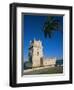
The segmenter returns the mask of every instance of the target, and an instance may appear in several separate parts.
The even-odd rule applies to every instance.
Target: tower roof
[[[37,47],[41,48],[42,46],[42,42],[40,40],[36,40],[34,37],[34,40],[30,41],[30,48],[33,47]]]

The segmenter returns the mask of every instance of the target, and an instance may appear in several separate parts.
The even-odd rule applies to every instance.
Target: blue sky
[[[63,34],[62,33],[58,31],[54,32],[52,38],[45,38],[43,30],[43,26],[48,17],[46,16],[42,16],[44,15],[40,16],[42,15],[23,15],[23,26],[22,30],[23,34],[23,53],[24,61],[28,60],[28,52],[29,48],[28,50],[29,46],[30,43],[29,42],[30,40],[34,40],[34,38],[37,40],[41,40],[42,42],[43,48],[44,46],[43,51],[44,57],[56,57],[58,59],[63,57]],[[61,21],[61,24],[62,28],[60,29],[63,29],[63,16],[57,16],[54,18],[58,19],[57,18]]]

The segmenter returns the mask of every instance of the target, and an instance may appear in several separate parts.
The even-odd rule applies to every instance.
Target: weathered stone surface
[[[42,43],[39,39],[38,41],[34,39],[33,41],[30,41],[29,54],[29,61],[33,62],[32,63],[32,67],[36,67],[45,66],[49,66],[47,65],[51,66],[55,66],[56,62],[56,58],[48,58],[44,59],[43,56],[43,48]]]

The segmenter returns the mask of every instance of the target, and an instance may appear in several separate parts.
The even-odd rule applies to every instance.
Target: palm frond
[[[44,28],[44,32],[45,38],[49,37],[49,39],[52,35],[53,31],[59,30],[63,30],[61,28],[60,20],[59,20],[55,18],[53,17],[55,16],[49,16],[47,21],[44,23],[44,27],[42,28]]]

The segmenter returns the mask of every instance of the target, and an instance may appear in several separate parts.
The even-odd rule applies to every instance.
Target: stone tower
[[[29,54],[29,60],[32,64],[32,67],[38,67],[42,65],[43,63],[43,50],[42,43],[39,39],[38,41],[34,39],[33,41],[30,41]]]

